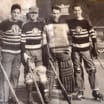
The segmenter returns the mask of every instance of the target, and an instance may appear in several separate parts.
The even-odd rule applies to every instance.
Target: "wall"
[[[17,3],[19,3],[22,7],[22,12],[23,10],[22,14],[24,15],[27,11],[28,13],[28,8],[34,5],[38,5],[40,9],[40,15],[44,17],[49,15],[50,14],[50,10],[51,6],[50,8],[51,2],[51,0],[2,0],[2,3],[0,5],[0,20],[7,18],[10,14],[10,9],[12,4]]]
[[[40,15],[41,17],[45,17],[45,18],[49,16],[51,12],[51,0],[37,0],[37,5],[40,9]]]
[[[51,11],[51,6],[53,5],[57,5],[55,4],[60,5],[62,4],[67,5],[72,5],[77,2],[83,6],[85,12],[83,13],[87,16],[85,17],[89,17],[91,20],[93,24],[93,25],[100,26],[104,26],[104,12],[103,14],[104,10],[104,0],[2,0],[2,2],[0,4],[0,20],[2,20],[8,17],[10,13],[10,8],[13,3],[17,3],[21,4],[23,10],[22,14],[24,15],[27,11],[28,13],[28,8],[33,5],[38,5],[40,9],[40,16],[44,17],[48,17],[46,16],[50,15]]]
[[[59,0],[61,1],[57,0],[52,0],[53,5],[59,4],[59,5],[63,3],[63,4],[67,5],[66,4],[74,5],[73,4],[77,3],[81,5],[84,11],[84,16],[92,21],[92,24],[96,26],[104,26],[104,12],[103,14],[104,10],[104,0]]]

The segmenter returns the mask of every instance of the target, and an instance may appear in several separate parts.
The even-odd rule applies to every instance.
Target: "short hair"
[[[21,12],[21,6],[18,4],[13,4],[11,7],[11,12],[16,9],[19,9]]]
[[[52,6],[52,10],[55,9],[61,11],[61,8],[57,6]]]
[[[74,4],[72,7],[72,9],[73,11],[75,7],[80,7],[82,10],[82,6],[78,4]]]

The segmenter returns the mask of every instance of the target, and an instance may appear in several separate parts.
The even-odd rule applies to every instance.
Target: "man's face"
[[[60,16],[60,10],[54,9],[52,11],[52,15],[54,20],[58,20]]]
[[[73,11],[76,18],[80,17],[81,15],[82,17],[82,10],[80,6],[76,6],[75,8],[74,6],[74,11]]]
[[[15,9],[11,11],[11,15],[12,19],[16,21],[20,19],[21,14],[21,10],[19,9]]]
[[[37,19],[39,15],[39,13],[37,12],[31,12],[30,14],[29,12],[29,16],[32,21],[37,20]]]

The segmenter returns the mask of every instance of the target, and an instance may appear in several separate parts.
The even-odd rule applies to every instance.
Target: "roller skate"
[[[17,103],[14,98],[9,98],[8,100],[8,104],[17,104]]]
[[[50,100],[49,96],[47,92],[45,92],[44,97],[43,96],[45,104],[49,104]]]
[[[92,93],[93,98],[94,96],[94,100],[100,101],[104,101],[104,95],[102,94],[97,90],[93,90]]]

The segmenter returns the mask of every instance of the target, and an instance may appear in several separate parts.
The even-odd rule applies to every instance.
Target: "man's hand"
[[[91,50],[91,56],[96,58],[97,60],[98,54],[97,49],[94,47],[92,47]]]
[[[29,58],[30,60],[30,56],[26,53],[24,53],[24,59],[26,63]]]

